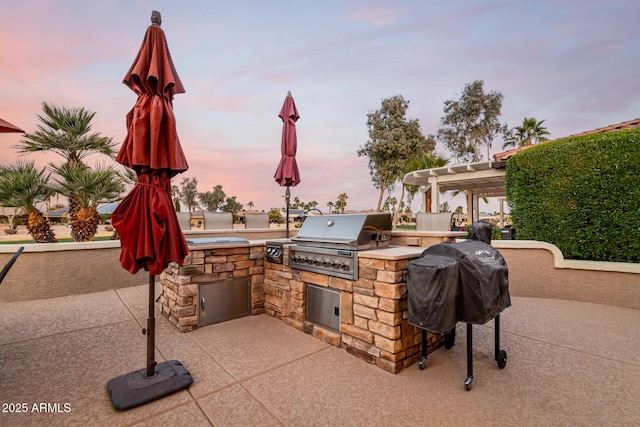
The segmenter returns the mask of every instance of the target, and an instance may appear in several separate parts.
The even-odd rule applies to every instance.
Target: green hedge
[[[508,160],[505,178],[505,185],[517,239],[527,239],[548,242],[558,246],[566,258],[601,261],[640,262],[640,129],[634,129],[567,138],[543,144],[524,150]]]

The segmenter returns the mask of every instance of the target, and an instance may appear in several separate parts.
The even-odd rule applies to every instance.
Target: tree
[[[71,235],[74,241],[80,242],[93,240],[101,218],[96,207],[101,203],[115,202],[124,190],[124,178],[112,167],[100,165],[93,169],[87,168],[77,162],[63,165],[56,170],[60,178],[54,179],[54,190],[68,197],[74,194],[80,206],[71,216]]]
[[[184,177],[180,185],[180,200],[186,204],[188,212],[194,210],[197,205],[196,200],[197,194],[197,178],[191,178],[191,179]]]
[[[297,195],[296,197],[294,197],[293,201],[290,205],[291,208],[294,209],[298,209],[301,205],[302,207],[303,203]]]
[[[282,222],[283,218],[282,214],[280,210],[281,209],[273,208],[268,212],[270,224],[271,223],[278,223]]]
[[[395,207],[397,204],[397,200],[396,198],[389,195],[385,200],[383,206],[383,210],[388,212],[395,216]]]
[[[505,141],[503,148],[510,146],[518,147],[535,144],[539,142],[547,141],[546,135],[550,135],[546,127],[543,126],[544,120],[538,122],[534,117],[525,117],[521,126],[517,126],[515,127],[505,135]]]
[[[307,211],[313,210],[316,209],[319,203],[315,200],[304,204],[304,210]]]
[[[400,94],[390,98],[382,100],[382,104],[379,110],[367,114],[367,125],[369,129],[369,139],[365,145],[358,150],[358,156],[368,157],[370,173],[374,187],[379,190],[379,196],[377,210],[380,211],[384,195],[388,190],[392,189],[397,181],[401,180],[407,163],[411,158],[431,152],[435,146],[435,141],[425,138],[421,131],[418,119],[407,119],[406,114],[409,103]]]
[[[37,169],[34,162],[27,162],[19,161],[12,165],[6,166],[0,165],[0,205],[20,207],[26,211],[26,226],[29,233],[37,243],[53,243],[57,241],[48,221],[37,208],[35,204],[45,202],[55,192],[48,185],[50,174],[44,169]]]
[[[346,199],[348,199],[348,195],[345,193],[343,193],[338,196],[338,199],[335,204],[336,210],[343,215],[347,204]]]
[[[329,213],[332,213],[332,210],[334,206],[334,202],[330,201],[328,203],[327,201],[327,206]]]
[[[235,214],[243,210],[243,205],[238,202],[237,203],[236,196],[231,196],[233,197],[227,197],[225,203],[225,204],[222,208],[223,212],[229,212],[233,214]]]
[[[200,202],[208,211],[215,212],[223,209],[224,204],[226,196],[225,192],[222,189],[222,185],[216,185],[213,190],[213,192],[208,191],[204,193],[198,193],[198,198]]]
[[[254,207],[254,203],[251,201],[250,200],[247,204],[248,208],[251,209]]]
[[[444,115],[441,119],[441,126],[437,135],[438,139],[445,144],[456,159],[461,163],[472,162],[479,162],[482,158],[481,149],[486,146],[488,159],[489,151],[493,140],[498,134],[506,132],[507,125],[499,122],[504,94],[494,91],[485,94],[482,80],[477,80],[472,83],[466,84],[462,95],[458,100],[445,100]]]
[[[111,138],[105,137],[96,132],[91,133],[91,121],[96,113],[80,108],[59,108],[52,104],[43,101],[42,106],[44,114],[37,116],[41,123],[35,133],[26,133],[17,148],[20,153],[45,152],[53,152],[62,156],[68,164],[78,164],[85,165],[83,161],[88,156],[95,153],[99,153],[113,158],[116,152],[116,145]],[[73,194],[69,198],[70,215],[78,209],[78,205]]]

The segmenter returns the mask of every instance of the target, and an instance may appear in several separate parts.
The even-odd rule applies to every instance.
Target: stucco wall
[[[568,299],[640,309],[640,264],[565,260],[557,247],[543,242],[517,241],[493,241],[492,244],[505,256],[509,269],[511,294],[515,296],[525,296]],[[14,301],[47,298],[145,284],[148,280],[147,272],[141,271],[132,276],[122,268],[119,263],[120,241],[103,242],[40,244],[25,245],[25,250],[0,286],[0,301]],[[0,267],[5,265],[20,245],[0,245]],[[262,234],[243,234],[248,239],[283,238],[284,229],[280,235]],[[200,232],[190,237],[204,237]],[[213,236],[217,233],[206,233]]]
[[[120,241],[99,242],[42,244],[24,245],[25,249],[0,285],[0,302],[49,298],[74,294],[88,293],[143,284],[148,281],[146,272],[142,271],[133,275],[124,270],[119,263]],[[21,245],[1,245],[0,265],[4,266]]]
[[[148,284],[148,273],[142,270],[133,275],[124,270],[119,263],[120,249],[120,241],[101,241],[97,242],[41,244],[24,244],[25,249],[0,285],[0,302],[16,301],[38,299],[93,292],[144,284]],[[184,232],[185,238],[216,237],[242,237],[249,240],[276,239],[285,237],[285,229],[257,229],[251,230],[208,230]],[[6,264],[21,245],[17,244],[2,244],[0,248],[0,269]],[[290,237],[297,235],[297,229],[291,229]]]
[[[520,296],[568,299],[640,309],[640,264],[565,260],[557,247],[547,242],[517,241],[493,241],[492,245],[496,247],[504,257],[509,269],[509,287],[511,295]]]

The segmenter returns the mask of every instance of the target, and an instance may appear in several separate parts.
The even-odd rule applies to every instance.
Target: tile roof
[[[615,131],[620,130],[630,129],[638,127],[640,123],[640,117],[632,120],[627,121],[616,124],[610,125],[592,130],[583,132],[576,134],[570,135],[570,137],[579,136],[598,133]]]

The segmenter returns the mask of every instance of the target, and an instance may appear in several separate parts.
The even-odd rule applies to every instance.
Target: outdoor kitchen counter
[[[390,260],[394,260],[413,259],[418,257],[426,249],[423,247],[399,246],[393,246],[393,245],[386,248],[367,250],[369,251],[362,251],[358,253],[358,258],[368,258]]]
[[[444,242],[452,242],[459,238],[464,238],[469,234],[465,231],[426,231],[404,230],[398,229],[391,232],[391,241],[394,245],[401,246],[406,246],[421,247],[425,249],[430,246]]]
[[[189,251],[181,267],[172,262],[160,276],[161,284],[160,302],[162,307],[162,313],[182,332],[190,331],[202,325],[245,315],[257,314],[263,312],[264,294],[262,287],[264,272],[265,240],[253,240],[222,236],[216,237],[186,238]],[[208,317],[202,303],[203,292],[209,292],[213,289],[219,289],[214,297],[206,298],[212,303],[217,299],[222,305],[219,316]],[[237,296],[238,310],[227,314],[225,310],[233,305],[234,292]],[[226,299],[220,299],[224,294]]]
[[[215,243],[201,244],[190,244],[189,241],[191,239],[187,239],[187,244],[189,251],[196,251],[216,249],[224,248],[228,249],[229,248],[256,247],[264,247],[266,240],[253,240],[242,242]]]
[[[277,263],[266,257],[266,240],[229,240],[205,238],[196,241],[192,238],[182,267],[173,262],[161,275],[161,298],[162,312],[180,331],[187,332],[215,321],[223,321],[237,316],[264,313],[280,319],[288,325],[312,335],[382,369],[395,373],[417,361],[420,354],[420,330],[408,324],[406,294],[407,263],[419,257],[425,247],[393,245],[386,248],[358,251],[358,279],[351,280],[316,272],[291,268],[289,260],[289,244],[284,243],[282,263]],[[306,313],[308,291],[312,286],[316,290],[331,290],[339,293],[337,304],[340,324],[335,328],[328,328],[309,320]],[[233,293],[242,294],[242,300],[248,303],[240,310],[230,314],[223,312],[229,307],[236,306]],[[441,345],[442,336],[428,334],[428,348],[432,351]],[[221,314],[212,320],[207,317],[207,309],[220,301]],[[218,294],[208,294],[219,288]]]

